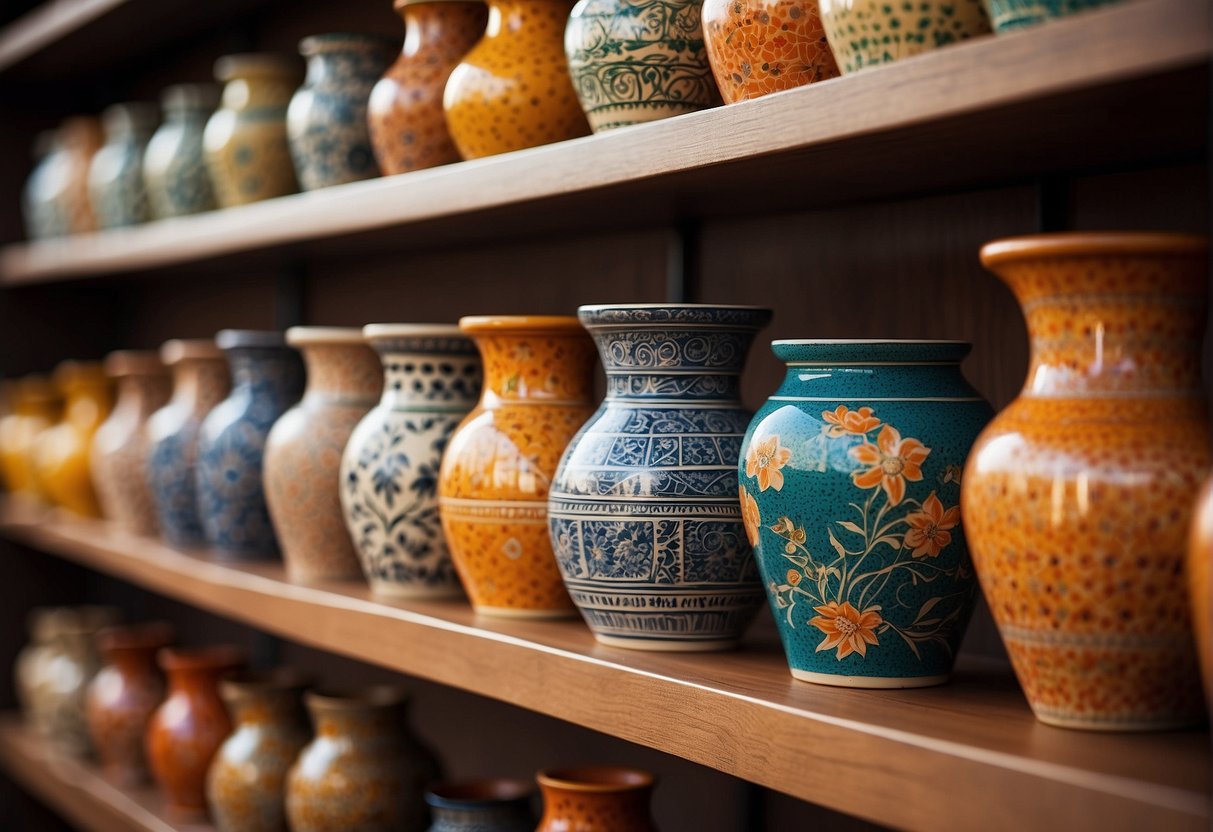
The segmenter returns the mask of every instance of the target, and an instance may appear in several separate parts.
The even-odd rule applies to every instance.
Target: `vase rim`
[[[601,793],[639,790],[651,788],[656,781],[655,775],[641,769],[616,766],[577,766],[579,767],[547,769],[539,771],[536,776],[537,782],[542,786],[574,791]]]
[[[301,693],[313,684],[313,678],[309,675],[290,667],[276,667],[268,669],[251,670],[239,669],[225,674],[219,683],[221,693],[226,698],[236,697],[249,693],[275,692],[280,691],[287,692],[296,691]]]
[[[485,6],[486,0],[394,0],[393,6],[394,10],[398,12],[408,7],[419,5],[441,3],[456,3],[460,2],[467,3],[473,3]]]
[[[365,344],[366,340],[360,327],[327,327],[297,326],[286,329],[285,340],[288,345],[294,346]]]
[[[580,321],[576,316],[544,315],[473,315],[461,317],[457,326],[464,332],[469,334],[518,333],[531,332],[556,334],[585,333]]]
[[[156,351],[119,350],[110,353],[106,356],[103,367],[106,375],[112,378],[118,378],[132,376],[162,376],[166,374],[166,369]]]
[[[110,382],[100,362],[69,359],[58,364],[52,372],[52,381],[60,390],[68,390],[82,386],[108,386]]]
[[[1017,236],[997,239],[983,245],[980,250],[981,263],[987,267],[1006,262],[1042,257],[1143,254],[1158,254],[1180,256],[1207,254],[1209,247],[1209,238],[1203,235],[1186,233],[1137,231],[1131,232],[1104,231],[1100,232],[1068,232]]]
[[[359,711],[369,708],[392,708],[404,706],[410,701],[410,694],[406,689],[393,685],[376,685],[353,690],[329,689],[310,690],[303,695],[308,708],[327,712],[342,711]]]
[[[334,32],[310,35],[302,39],[297,46],[301,55],[309,57],[334,51],[343,48],[359,48],[364,47],[389,49],[395,52],[398,48],[397,38],[366,33],[348,32]]]
[[[426,791],[425,798],[428,805],[435,808],[449,808],[454,809],[497,805],[501,803],[528,800],[534,794],[534,786],[530,781],[504,778],[490,778],[476,780],[448,781],[432,784]],[[450,0],[438,0],[445,3]]]
[[[376,323],[365,325],[362,329],[362,336],[368,340],[387,338],[412,337],[466,337],[458,324],[446,323]]]
[[[218,81],[227,82],[246,76],[267,76],[302,77],[302,66],[295,56],[278,53],[235,53],[218,58],[214,66],[214,76]]]
[[[99,631],[96,638],[98,646],[102,651],[119,650],[156,650],[170,645],[175,637],[175,629],[169,621],[150,621],[129,625],[108,627]]]
[[[222,352],[213,339],[171,339],[160,346],[160,359],[163,364],[171,366],[186,360],[222,360]]]
[[[168,111],[192,109],[207,110],[214,110],[220,102],[221,90],[215,83],[184,83],[167,86],[162,90],[160,98],[162,110]]]
[[[908,365],[929,364],[959,364],[973,348],[970,342],[959,340],[809,340],[786,339],[771,341],[771,348],[775,357],[791,366],[799,364],[832,365],[869,364],[904,364]]]
[[[165,671],[215,670],[236,669],[244,662],[245,654],[239,647],[227,644],[190,648],[180,648],[166,647],[157,652],[158,662]]]
[[[239,348],[282,348],[286,346],[286,339],[282,332],[271,330],[248,330],[226,329],[218,332],[215,337],[216,346],[222,350],[227,350]]]
[[[625,303],[621,304],[594,304],[578,306],[578,318],[586,328],[614,325],[631,326],[643,325],[664,326],[703,326],[736,329],[760,329],[769,322],[773,314],[771,308],[752,305],[681,303]],[[669,312],[669,319],[627,320],[628,313],[635,313],[639,316],[646,312],[653,313]]]
[[[858,345],[962,345],[971,346],[971,342],[958,339],[776,339],[771,342],[771,346],[784,345],[805,345],[820,346],[837,345],[841,346]]]

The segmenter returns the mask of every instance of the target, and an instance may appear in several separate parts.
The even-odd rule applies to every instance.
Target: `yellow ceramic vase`
[[[30,497],[43,497],[34,471],[32,455],[37,437],[60,419],[61,399],[54,386],[45,378],[38,376],[27,376],[14,383],[12,391],[12,412],[0,420],[0,468],[6,489],[12,493]]]
[[[91,517],[100,517],[100,507],[91,480],[90,451],[94,433],[111,411],[113,394],[111,383],[99,363],[67,361],[55,370],[54,380],[66,401],[62,422],[41,433],[35,443],[34,455],[36,476],[47,497],[54,503],[74,513]]]

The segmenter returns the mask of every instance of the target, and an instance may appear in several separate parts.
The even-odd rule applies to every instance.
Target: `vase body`
[[[588,134],[589,128],[569,77],[567,60],[563,48],[563,38],[571,4],[565,0],[490,0],[486,34],[451,73],[442,98],[450,135],[464,160],[542,145]]]
[[[104,142],[100,120],[90,117],[75,117],[64,120],[57,134],[62,149],[56,161],[50,187],[55,208],[54,212],[65,234],[88,233],[98,228],[90,197],[89,176],[93,158]]]
[[[427,810],[422,796],[425,786],[439,776],[439,765],[430,752],[408,732],[405,698],[397,691],[377,687],[353,698],[307,694],[305,700],[314,724],[315,738],[304,748],[287,776],[286,811],[291,832],[342,832],[355,829],[366,832],[421,832],[427,828]]]
[[[1197,503],[1190,534],[1186,568],[1191,606],[1192,622],[1206,702],[1213,713],[1213,487],[1208,480]]]
[[[234,558],[273,557],[279,550],[266,503],[263,476],[265,445],[270,429],[280,416],[298,400],[304,385],[304,369],[298,353],[287,346],[281,333],[273,332],[226,330],[217,335],[216,344],[227,356],[232,385],[230,394],[205,417],[198,430],[195,482],[198,512],[206,542],[222,555]]]
[[[532,785],[525,781],[495,779],[432,784],[426,792],[426,801],[430,808],[432,819],[428,832],[535,832],[535,822],[531,810]]]
[[[980,0],[960,0],[954,3],[943,0],[928,0],[907,11],[902,5],[888,3],[883,0],[819,0],[821,18],[830,47],[843,74],[849,74],[870,66],[888,63],[990,32],[989,20]]]
[[[62,401],[54,386],[42,376],[25,376],[13,384],[13,411],[0,419],[0,466],[5,486],[11,494],[36,499],[44,497],[35,474],[33,452],[38,436],[58,421],[61,415]]]
[[[1119,0],[983,0],[995,33],[1001,34],[1040,24],[1047,21],[1111,4]]]
[[[593,344],[575,317],[505,316],[463,318],[460,327],[474,338],[481,353],[485,377],[481,400],[452,435],[443,458],[439,481],[441,522],[450,553],[463,585],[477,612],[518,617],[561,617],[575,612],[562,581],[547,532],[548,491],[563,449],[593,411],[591,397],[594,360]]]
[[[443,0],[412,2],[397,0],[397,9],[402,12],[406,28],[403,50],[392,65],[372,89],[368,104],[368,122],[371,144],[379,169],[387,176],[459,161],[460,157],[448,130],[442,105],[443,93],[450,74],[483,34],[487,20],[487,7],[481,1]]]
[[[207,120],[218,104],[219,90],[214,85],[183,84],[168,87],[161,98],[165,119],[148,143],[143,162],[143,177],[152,216],[157,219],[188,215],[214,209],[216,204],[210,177],[206,169],[203,145],[203,133]]]
[[[34,454],[36,477],[46,496],[57,505],[73,513],[89,517],[100,517],[100,509],[91,478],[90,453],[94,433],[108,416],[112,406],[112,386],[99,363],[67,361],[55,369],[54,380],[64,399],[63,419],[60,423],[42,432],[35,441]]]
[[[54,198],[56,179],[59,175],[58,169],[62,164],[62,146],[55,130],[45,130],[36,135],[32,150],[34,166],[22,190],[22,216],[27,238],[31,240],[45,239],[65,235],[67,231],[66,222],[59,214]]]
[[[1025,312],[1032,349],[1028,379],[1018,398],[996,417],[974,448],[964,476],[963,511],[978,576],[1020,682],[1038,719],[1051,724],[1093,730],[1147,730],[1199,722],[1204,718],[1183,567],[1193,500],[1210,465],[1209,436],[1200,378],[1200,347],[1205,315],[1207,240],[1179,235],[1110,233],[1046,235],[997,241],[982,248],[982,262],[1010,286]]]
[[[45,736],[43,701],[39,694],[42,676],[51,653],[50,647],[62,608],[54,607],[36,607],[27,615],[27,633],[29,640],[19,651],[14,663],[13,672],[14,694],[25,722],[33,730]]]
[[[227,55],[216,63],[215,78],[225,84],[220,107],[207,121],[202,138],[206,165],[218,205],[226,208],[293,193],[299,190],[287,140],[286,114],[289,101],[300,79],[299,65],[295,60],[272,54]]]
[[[287,331],[287,341],[302,352],[307,368],[307,387],[302,400],[274,423],[265,443],[264,482],[267,505],[290,577],[303,581],[358,577],[361,573],[357,554],[346,530],[340,499],[339,473],[343,451],[356,425],[375,403],[382,389],[382,373],[377,355],[365,342],[360,330],[311,327],[296,327]]]
[[[700,3],[689,0],[580,0],[573,8],[565,31],[564,42],[571,79],[588,121],[595,132],[661,119],[720,105],[721,101],[708,60],[700,18]]]
[[[653,776],[640,770],[610,767],[587,767],[576,769],[551,770],[540,772],[537,778],[543,795],[544,812],[536,832],[656,832],[657,828],[652,819],[649,807],[654,780]]]
[[[143,179],[143,158],[145,149],[156,126],[158,115],[154,105],[142,103],[112,105],[103,113],[102,120],[105,131],[105,142],[92,159],[88,177],[90,201],[98,226],[103,229],[131,226],[148,221],[151,215]]]
[[[839,76],[840,72],[826,38],[817,0],[705,0],[702,11],[702,21],[708,57],[723,100],[729,104]]]
[[[363,571],[374,593],[403,598],[458,597],[462,592],[440,525],[437,494],[438,472],[450,435],[478,400],[481,387],[480,359],[474,343],[454,325],[388,325],[369,325],[362,332],[381,359],[384,372],[383,399],[357,425],[344,449],[339,477],[341,502],[348,532],[358,552]]]

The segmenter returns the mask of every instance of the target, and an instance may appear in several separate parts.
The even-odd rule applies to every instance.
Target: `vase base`
[[[608,646],[641,651],[662,652],[713,652],[734,649],[738,644],[740,639],[698,640],[656,639],[609,636],[595,633],[595,637],[598,642]]]
[[[421,587],[388,583],[370,583],[372,594],[378,598],[389,600],[413,600],[430,601],[462,599],[466,597],[461,587],[456,586],[432,587]]]
[[[878,677],[835,675],[795,669],[791,669],[792,676],[796,679],[822,685],[842,687],[874,689],[900,689],[926,687],[941,685],[948,681],[950,674],[914,677]]]
[[[564,619],[577,617],[576,609],[554,609],[550,610],[538,609],[518,608],[483,606],[474,604],[473,608],[477,614],[491,617],[515,619]]]
[[[1037,720],[1043,724],[1069,730],[1106,733],[1118,733],[1168,731],[1198,727],[1205,721],[1199,717],[1172,719],[1168,720],[1118,721],[1111,719],[1097,721],[1089,717],[1068,717],[1056,714],[1042,714],[1034,711]]]

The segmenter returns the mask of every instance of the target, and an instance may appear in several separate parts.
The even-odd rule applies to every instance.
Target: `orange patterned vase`
[[[64,120],[57,133],[63,151],[52,198],[60,228],[70,234],[85,233],[97,230],[97,223],[90,200],[88,178],[93,158],[102,145],[103,135],[99,120],[91,117],[75,117]]]
[[[1151,730],[1198,723],[1204,715],[1182,563],[1193,498],[1210,464],[1209,435],[1200,378],[1200,347],[1205,317],[1208,244],[1204,238],[1161,234],[1051,234],[997,241],[982,248],[982,262],[1009,284],[1025,312],[1032,348],[1028,379],[1019,397],[994,419],[975,444],[963,479],[962,516],[980,581],[1021,683],[1037,718],[1049,724],[1092,730]]]
[[[55,368],[54,381],[66,400],[62,421],[38,435],[34,448],[34,463],[37,480],[46,495],[51,501],[73,513],[90,517],[100,517],[100,507],[93,487],[90,468],[90,449],[95,432],[108,416],[112,405],[112,386],[99,363],[67,361]]]
[[[62,402],[58,393],[48,380],[40,376],[25,376],[12,384],[12,412],[0,419],[0,468],[5,486],[10,493],[35,498],[43,496],[34,472],[32,454],[37,437],[59,419]]]
[[[575,317],[521,316],[463,317],[459,326],[476,340],[483,359],[485,382],[480,402],[451,436],[439,475],[439,499],[442,524],[457,572],[477,612],[518,617],[563,617],[576,612],[563,584],[547,532],[547,499],[551,481],[565,447],[593,412],[592,379],[595,351],[591,339]]]
[[[1213,478],[1207,482],[1198,502],[1189,540],[1187,571],[1193,624],[1206,699],[1213,712]]]
[[[655,778],[647,772],[635,769],[602,766],[542,771],[536,776],[544,798],[544,812],[537,832],[656,832],[657,828],[651,817],[649,805]]]

